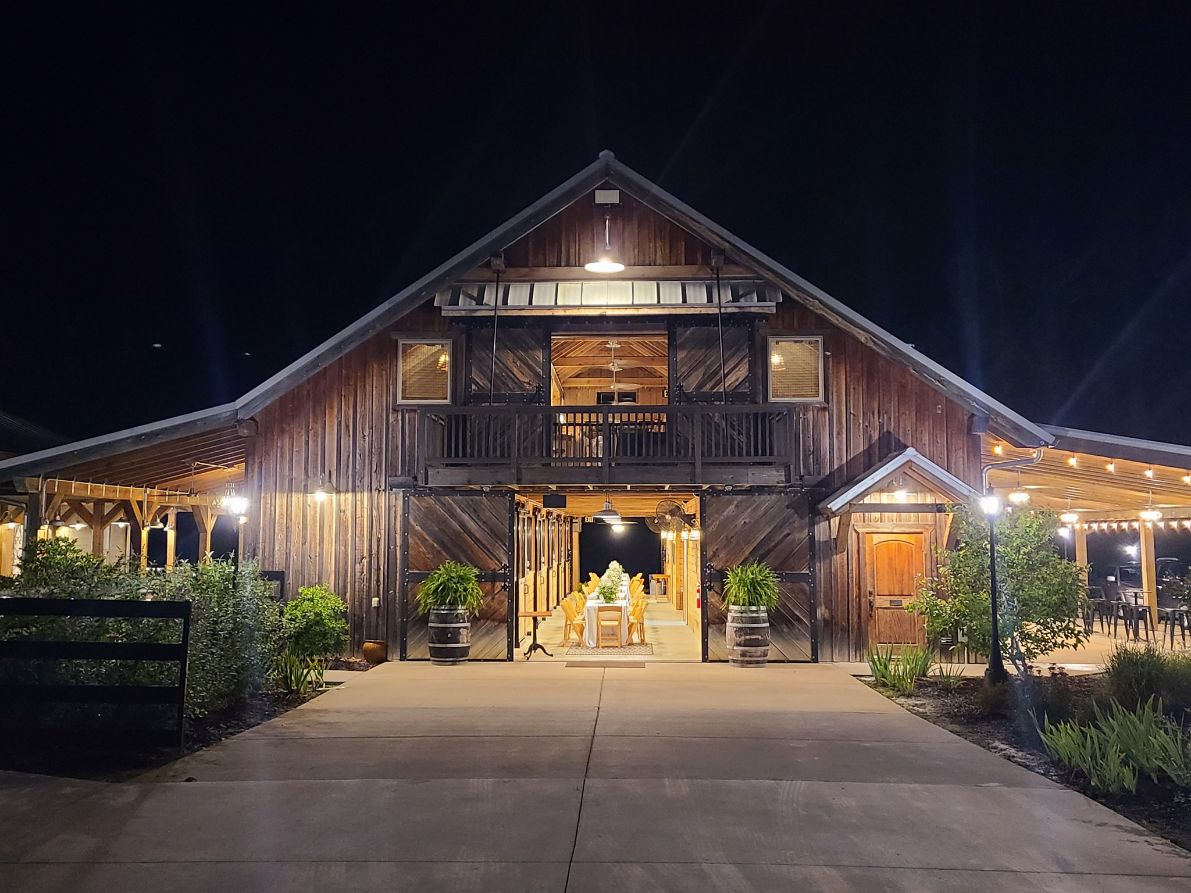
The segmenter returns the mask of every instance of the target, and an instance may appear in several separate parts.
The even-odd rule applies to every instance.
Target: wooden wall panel
[[[725,379],[730,401],[747,402],[750,397],[750,370],[752,363],[752,335],[749,328],[737,325],[725,325],[723,330],[724,352],[723,374],[721,374],[719,330],[716,325],[676,327],[673,336],[675,340],[677,375],[676,387],[680,388],[683,399],[719,399]]]
[[[708,265],[712,250],[704,242],[622,191],[622,204],[612,209],[610,224],[612,248],[619,261],[630,266],[663,265]],[[505,262],[511,267],[571,267],[582,266],[596,257],[604,245],[604,212],[589,201],[581,200],[568,207],[524,237],[504,249]]]

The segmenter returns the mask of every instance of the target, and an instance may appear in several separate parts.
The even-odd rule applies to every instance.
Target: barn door
[[[547,354],[550,342],[549,332],[539,327],[525,327],[502,325],[497,328],[496,359],[493,365],[493,329],[480,327],[469,330],[467,382],[467,401],[473,404],[546,403],[549,391],[547,375]]]
[[[513,655],[514,588],[511,574],[515,504],[512,492],[435,491],[409,494],[405,501],[405,516],[402,531],[403,574],[401,600],[402,659],[428,659],[427,618],[418,611],[415,599],[418,587],[427,574],[449,558],[478,568],[485,597],[483,606],[471,627],[471,659],[511,660]]]
[[[726,383],[729,403],[747,403],[752,401],[750,369],[752,364],[752,330],[747,324],[727,323],[723,329],[724,365],[721,375],[719,328],[715,325],[675,326],[672,332],[672,349],[674,353],[675,379],[672,385],[675,402],[720,402],[723,398],[723,388]]]
[[[924,620],[920,615],[907,611],[906,607],[915,597],[920,580],[925,571],[925,532],[875,532],[865,534],[866,595],[869,619],[869,642],[871,646],[904,646],[925,644]]]
[[[704,596],[704,660],[727,660],[725,639],[726,611],[722,598],[723,577],[729,567],[756,560],[768,564],[779,574],[779,605],[770,613],[771,661],[818,661],[815,582],[812,568],[814,547],[809,500],[805,495],[777,493],[717,494],[701,496],[700,511],[703,526],[702,541],[705,563],[702,588]]]

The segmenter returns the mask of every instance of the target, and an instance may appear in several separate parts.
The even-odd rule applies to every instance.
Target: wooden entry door
[[[919,532],[878,532],[865,534],[866,595],[868,610],[869,644],[875,646],[893,646],[920,645],[925,643],[925,631],[922,616],[907,611],[906,607],[915,597],[925,571],[926,533]]]

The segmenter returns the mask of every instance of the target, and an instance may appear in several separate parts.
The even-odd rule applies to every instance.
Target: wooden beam
[[[103,520],[106,514],[106,503],[100,500],[93,502],[91,530],[92,534],[92,554],[97,557],[103,557],[105,553],[104,542],[104,534],[106,527]]]
[[[210,509],[204,506],[196,506],[191,509],[199,535],[199,563],[206,563],[210,562],[212,527]]]
[[[176,559],[176,530],[177,510],[174,506],[168,509],[168,517],[166,533],[166,552],[165,567],[168,572],[174,568]]]
[[[1143,522],[1140,526],[1139,531],[1140,546],[1139,555],[1141,570],[1141,577],[1145,603],[1149,607],[1151,621],[1156,627],[1157,611],[1157,588],[1156,555],[1153,524]]]
[[[647,266],[628,266],[614,277],[605,274],[588,272],[584,267],[528,267],[508,268],[501,273],[501,282],[582,281],[608,281],[612,278],[616,280],[665,280],[714,279],[716,272],[706,265],[651,265]],[[725,265],[721,271],[721,279],[760,279],[757,274],[739,265]],[[495,280],[495,273],[487,267],[481,267],[459,278],[458,282],[490,282]]]

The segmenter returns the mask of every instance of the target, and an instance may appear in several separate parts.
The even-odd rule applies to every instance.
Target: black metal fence
[[[98,661],[160,662],[177,664],[176,682],[172,684],[103,684],[45,681],[0,682],[0,713],[13,708],[33,708],[39,711],[52,704],[124,705],[164,705],[172,707],[173,728],[137,727],[86,728],[87,740],[135,744],[182,745],[184,733],[184,710],[191,609],[190,601],[154,601],[18,597],[0,599],[0,617],[43,618],[113,618],[180,621],[179,640],[174,642],[49,640],[29,638],[0,639],[0,659],[21,662]],[[48,730],[65,736],[73,730],[64,725],[51,729],[28,729],[43,734]]]

